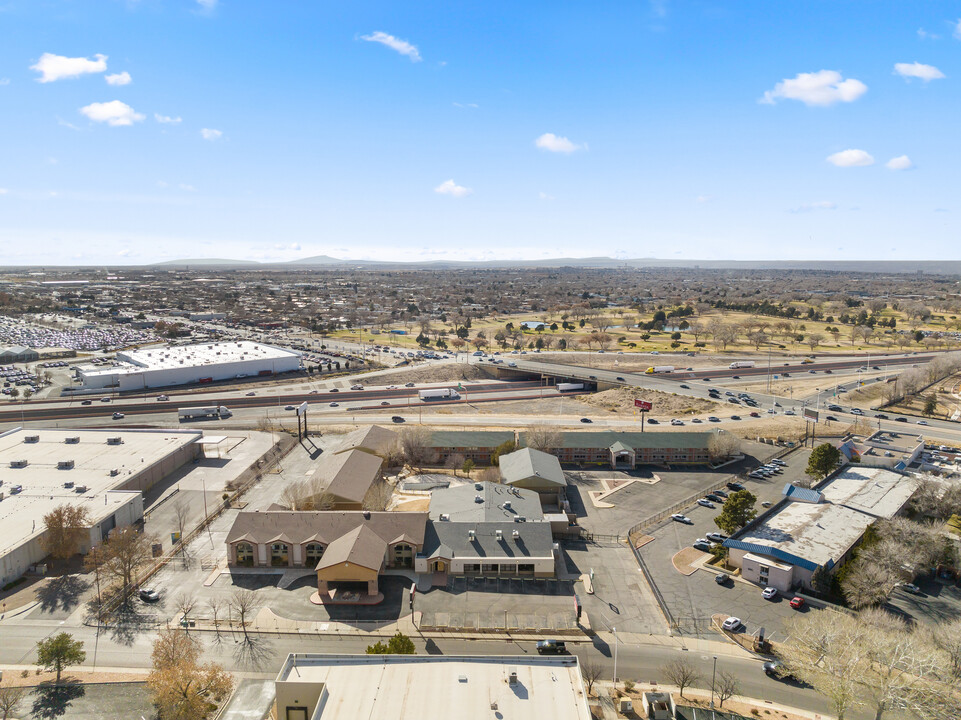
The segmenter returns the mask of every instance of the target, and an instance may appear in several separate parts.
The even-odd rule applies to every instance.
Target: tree
[[[431,435],[429,429],[422,427],[405,427],[400,436],[401,447],[407,462],[413,465],[418,465],[425,462]]]
[[[731,433],[726,431],[712,433],[708,441],[708,451],[710,458],[714,461],[729,458],[740,452],[740,439]]]
[[[732,534],[744,526],[756,517],[757,513],[755,508],[756,496],[746,489],[732,493],[725,501],[722,510],[714,520],[715,524],[725,533]]]
[[[820,564],[812,573],[811,584],[815,591],[821,594],[827,594],[832,590],[833,580],[830,570]]]
[[[588,694],[592,694],[593,685],[601,676],[605,669],[596,660],[590,659],[586,659],[580,663],[581,671],[583,677],[587,685]]]
[[[198,664],[201,651],[199,642],[181,630],[162,630],[155,644],[152,656],[153,668],[147,678],[147,686],[151,693],[152,700],[162,720],[201,720],[210,716],[232,689],[233,679],[219,664]]]
[[[140,533],[130,525],[114,532],[107,541],[103,543],[98,554],[102,569],[106,574],[112,576],[121,582],[123,591],[127,592],[133,588],[136,575],[140,568],[149,562],[152,557],[152,538]]]
[[[715,686],[715,691],[719,700],[719,707],[723,707],[723,702],[740,693],[740,684],[738,676],[732,673],[726,671],[722,671],[718,674]]]
[[[45,552],[58,559],[67,559],[77,553],[82,542],[88,535],[88,527],[90,523],[89,513],[86,508],[74,505],[64,504],[53,509],[43,517],[45,532],[41,537],[41,547]]]
[[[37,642],[37,663],[45,669],[56,671],[56,683],[60,682],[63,669],[68,666],[82,664],[86,658],[86,654],[83,649],[83,641],[74,640],[72,635],[64,631],[54,636]]]
[[[181,615],[185,624],[189,622],[189,616],[190,614],[196,606],[197,602],[196,598],[193,594],[185,592],[180,592],[175,599],[176,606]]]
[[[462,467],[463,472],[469,477],[471,472],[474,468],[475,464],[473,460],[469,458],[464,460]]]
[[[251,616],[256,606],[256,596],[252,591],[245,589],[238,589],[232,595],[229,601],[228,606],[233,613],[236,614],[238,621],[243,633],[245,642],[249,642],[250,640],[247,630]]]
[[[7,720],[11,713],[15,712],[17,707],[27,694],[28,688],[20,686],[4,686],[0,688],[0,713],[2,713],[2,720]]]
[[[382,511],[386,510],[390,503],[393,493],[393,489],[390,484],[381,479],[374,483],[368,490],[362,502],[362,509],[372,511]]]
[[[416,654],[416,649],[412,640],[406,635],[398,631],[391,637],[386,644],[380,641],[367,647],[366,654],[407,654],[411,655]]]
[[[858,557],[845,570],[841,584],[841,588],[847,602],[854,608],[858,610],[878,604],[886,599],[896,583],[896,578],[885,568],[863,557]]]
[[[527,447],[545,452],[548,452],[559,447],[562,439],[562,435],[561,431],[551,426],[539,424],[528,427],[526,434],[526,443]]]
[[[821,480],[827,476],[836,469],[841,460],[841,453],[832,443],[823,443],[812,450],[805,472],[817,481]]]
[[[690,662],[686,660],[677,659],[670,662],[664,666],[663,671],[669,682],[674,685],[678,686],[680,695],[682,698],[685,688],[692,686],[701,679],[701,675],[697,668]]]
[[[922,413],[927,416],[933,416],[936,412],[938,401],[936,393],[931,393],[925,398],[925,402]]]

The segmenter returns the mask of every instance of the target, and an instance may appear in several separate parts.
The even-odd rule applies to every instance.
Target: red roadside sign
[[[639,409],[643,411],[650,411],[652,408],[652,402],[638,399],[634,399],[634,406]]]

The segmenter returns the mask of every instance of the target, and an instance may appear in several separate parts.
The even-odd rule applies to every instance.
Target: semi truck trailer
[[[232,416],[231,411],[225,406],[204,406],[206,407],[183,408],[178,409],[179,421],[201,418],[223,418]]]
[[[647,374],[655,374],[670,373],[674,371],[674,366],[654,366],[649,368],[644,372]]]
[[[756,366],[756,361],[736,361],[729,364],[729,369],[752,368]]]
[[[460,397],[456,390],[449,388],[435,388],[431,389],[419,390],[419,398],[423,401],[447,399],[455,399]]]
[[[567,392],[580,390],[584,390],[584,383],[557,383],[556,387],[559,392]]]

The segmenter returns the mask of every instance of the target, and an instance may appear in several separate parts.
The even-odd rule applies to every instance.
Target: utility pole
[[[712,680],[711,693],[710,708],[712,711],[712,716],[713,718],[714,704],[715,684],[716,672],[717,656],[713,656],[713,663]]]

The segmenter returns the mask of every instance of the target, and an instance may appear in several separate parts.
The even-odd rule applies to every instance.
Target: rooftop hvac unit
[[[527,520],[526,516],[515,516],[514,521],[518,523],[522,523],[527,521]]]
[[[74,488],[76,493],[77,493],[81,494],[86,492],[88,488],[84,485],[79,485]]]
[[[70,489],[74,487],[74,482],[72,481],[68,481],[64,482],[64,488],[66,489]]]
[[[57,469],[73,469],[75,465],[75,460],[64,460],[58,462]]]
[[[10,461],[10,468],[24,468],[28,466],[28,462],[25,458],[20,460],[14,460]]]
[[[81,441],[79,436],[73,436],[71,437],[67,437],[64,442],[67,444],[77,444]]]
[[[507,510],[511,510],[512,506],[511,501],[505,501],[504,504],[504,509]]]
[[[29,435],[24,437],[24,443],[38,443],[40,438],[39,435]]]
[[[446,513],[442,513],[441,515],[440,513],[439,520],[442,521],[449,521],[450,519],[450,515]]]
[[[469,530],[468,531],[468,537],[469,541],[474,541],[476,537],[476,535],[475,530],[471,529]]]
[[[519,530],[513,528],[512,533],[512,537],[515,539],[519,538],[520,534]]]
[[[117,445],[122,444],[123,441],[121,436],[117,436],[113,437],[109,437],[107,440],[107,445]]]
[[[477,490],[479,491],[483,489],[483,487],[482,483],[478,482],[479,483],[475,483],[475,490]]]
[[[511,668],[509,674],[509,684],[514,685],[518,684],[518,676],[516,668]]]
[[[502,540],[503,538],[503,532],[501,529],[497,529],[495,532],[496,539],[498,540]]]

